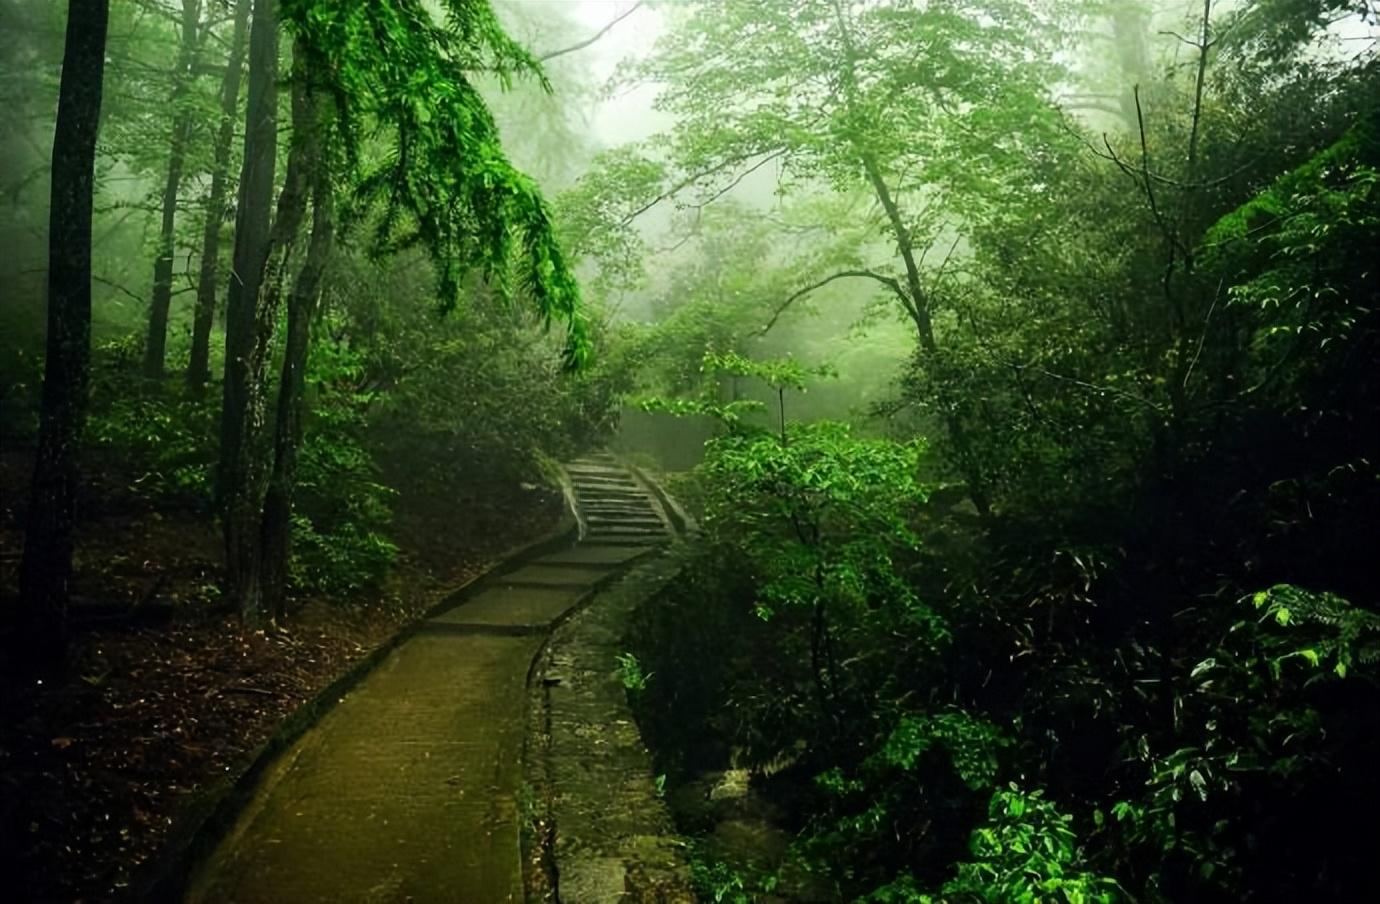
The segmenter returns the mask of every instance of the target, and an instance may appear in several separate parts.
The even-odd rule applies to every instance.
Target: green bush
[[[218,393],[192,394],[179,386],[137,382],[131,392],[132,371],[141,361],[137,335],[99,344],[93,350],[92,400],[86,436],[105,464],[102,473],[124,477],[127,489],[143,498],[165,502],[179,501],[208,507],[212,498],[219,429],[219,397]]]

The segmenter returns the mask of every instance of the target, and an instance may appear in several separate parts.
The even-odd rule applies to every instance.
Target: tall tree
[[[307,84],[306,49],[300,38],[295,44],[292,69],[293,130],[287,168],[269,236],[268,250],[257,300],[253,303],[253,330],[243,349],[247,382],[243,387],[245,403],[234,492],[235,507],[227,513],[227,524],[235,518],[236,541],[242,545],[237,599],[242,621],[252,624],[265,617],[276,620],[281,614],[281,593],[271,604],[264,594],[265,581],[262,537],[273,454],[267,424],[268,405],[267,380],[271,341],[283,295],[290,254],[301,226],[319,166],[316,139],[314,102]],[[313,268],[325,269],[319,248],[317,261],[310,262]],[[329,240],[330,232],[327,228],[320,237]],[[305,349],[301,350],[301,360],[305,363]],[[290,335],[289,340],[304,338]],[[274,585],[281,590],[281,580]]]
[[[323,279],[334,242],[334,188],[330,163],[322,145],[321,107],[316,86],[301,78],[293,84],[294,147],[300,146],[312,196],[313,220],[306,255],[287,298],[287,333],[279,382],[272,468],[263,509],[262,585],[266,612],[279,624],[285,617],[291,538],[291,520],[297,468],[297,451],[301,441],[305,401],[305,378],[311,339],[311,326],[316,314]]]
[[[656,51],[636,72],[664,87],[657,103],[681,121],[667,141],[676,191],[700,189],[707,204],[755,171],[774,161],[784,174],[783,192],[868,192],[876,201],[874,229],[895,251],[890,261],[878,260],[875,248],[859,247],[854,264],[824,274],[783,299],[783,308],[838,279],[872,280],[915,327],[919,360],[939,378],[938,421],[950,439],[944,449],[979,512],[991,506],[986,482],[971,449],[972,400],[944,390],[949,353],[937,326],[945,247],[950,248],[959,217],[937,203],[952,184],[983,185],[994,204],[1003,196],[999,163],[1024,156],[1033,139],[1058,127],[1044,88],[1050,81],[1051,29],[1044,5],[998,0],[961,0],[940,4],[849,4],[834,0],[730,0],[693,7],[661,40]],[[939,250],[927,269],[925,259],[932,246]]]
[[[195,389],[203,386],[210,378],[210,341],[216,305],[222,225],[226,216],[227,186],[244,63],[248,25],[253,0],[236,0],[227,62],[221,89],[221,113],[213,156],[210,187],[206,203],[190,354],[186,376],[189,386]]]
[[[259,527],[263,457],[258,445],[265,419],[263,396],[267,348],[274,322],[260,309],[260,297],[269,253],[277,147],[278,18],[276,0],[255,0],[249,46],[249,71],[244,150],[237,205],[233,270],[227,297],[225,365],[222,413],[220,463],[217,488],[222,510],[229,597],[247,623],[259,620]]]
[[[194,122],[193,112],[187,104],[187,97],[192,83],[203,37],[200,0],[182,0],[179,53],[173,75],[173,87],[170,100],[172,119],[167,170],[161,200],[161,222],[154,271],[145,356],[145,373],[149,378],[160,379],[164,372],[168,321],[171,302],[174,256],[175,225],[178,199],[183,177],[188,142]]]
[[[575,367],[589,355],[585,324],[574,279],[565,264],[540,193],[503,155],[496,125],[467,71],[541,74],[535,61],[504,34],[486,0],[448,0],[443,8],[450,27],[438,28],[433,17],[405,0],[387,2],[290,0],[281,4],[285,23],[294,35],[294,84],[316,77],[324,81],[334,104],[332,139],[356,171],[356,206],[381,211],[373,245],[379,253],[421,243],[433,259],[443,309],[456,304],[464,276],[477,269],[501,295],[510,295],[513,271],[543,319],[562,318],[568,323],[567,360]],[[312,141],[294,141],[275,222],[259,241],[237,226],[237,261],[244,241],[264,252],[235,271],[244,284],[233,284],[227,317],[227,355],[220,472],[230,594],[246,624],[265,618],[263,513],[270,481],[266,366],[290,244],[305,214]],[[296,398],[306,358],[304,345],[288,384],[287,419],[277,434],[284,443],[295,437]],[[286,549],[275,539],[274,600],[280,606]],[[275,497],[271,533],[286,529],[291,496]],[[276,492],[290,494],[290,449],[285,450]],[[366,134],[389,144],[378,159],[366,159]],[[251,36],[250,102],[253,107],[258,66]],[[241,208],[250,176],[250,145],[247,137]],[[260,0],[256,0],[254,29],[260,29]],[[329,227],[314,235],[319,243],[330,238]],[[318,204],[317,215],[329,218],[330,207]],[[299,322],[298,342],[304,342],[306,324]]]
[[[78,461],[89,383],[91,304],[91,233],[95,152],[102,100],[109,0],[70,0],[53,148],[50,203],[47,341],[37,454],[29,504],[21,578],[21,608],[18,652],[33,665],[59,661],[64,652],[79,474]]]

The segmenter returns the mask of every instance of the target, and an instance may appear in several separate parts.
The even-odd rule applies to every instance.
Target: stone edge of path
[[[515,546],[497,558],[489,567],[452,591],[359,660],[281,722],[266,741],[253,751],[230,775],[205,790],[194,793],[175,820],[161,854],[141,871],[123,900],[153,904],[180,904],[194,868],[218,846],[254,793],[257,786],[277,758],[315,724],[348,692],[387,658],[403,642],[418,632],[428,620],[455,607],[485,588],[489,581],[527,560],[537,558],[578,540],[580,525],[569,488],[569,478],[562,469],[554,475],[561,485],[564,507],[557,526],[535,540]]]
[[[648,475],[644,469],[620,457],[617,459],[633,474],[635,479],[651,492],[667,515],[675,531],[682,536],[688,535],[692,536],[698,533],[699,528],[693,517],[687,513],[677,500],[664,489],[659,481]]]
[[[694,900],[684,841],[677,834],[668,806],[657,792],[649,755],[625,691],[615,674],[614,658],[633,614],[656,597],[684,568],[676,546],[635,562],[552,631],[535,658],[528,680],[528,729],[523,755],[524,781],[535,797],[522,837],[528,904],[691,904]],[[558,788],[551,755],[556,746],[582,761],[615,757],[618,782],[592,782],[577,793],[569,787]],[[638,827],[623,834],[603,832],[576,812],[615,812],[622,808]],[[575,722],[574,709],[616,713],[620,730],[580,731],[592,726]],[[553,702],[552,687],[568,683],[570,694],[563,703]],[[569,651],[585,646],[583,669]],[[648,486],[658,485],[639,473],[638,477]]]

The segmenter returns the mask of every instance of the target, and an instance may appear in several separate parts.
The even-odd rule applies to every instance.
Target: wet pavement
[[[524,900],[520,842],[521,757],[526,723],[527,675],[548,632],[624,566],[671,536],[656,497],[609,457],[593,456],[569,466],[584,535],[574,546],[515,564],[511,570],[488,578],[464,602],[424,623],[278,759],[267,772],[231,831],[194,875],[186,901],[213,904],[270,904],[274,902],[457,902],[487,904]]]

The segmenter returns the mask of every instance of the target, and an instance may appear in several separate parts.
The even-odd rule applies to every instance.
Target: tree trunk
[[[210,379],[209,353],[216,301],[221,230],[226,211],[227,184],[246,45],[246,37],[252,0],[236,0],[234,23],[226,69],[221,89],[221,116],[214,152],[211,186],[205,209],[205,217],[189,364],[186,375],[189,386],[194,389],[202,388]]]
[[[863,152],[864,170],[886,214],[905,267],[907,291],[911,298],[910,314],[916,326],[920,347],[931,361],[937,359],[938,351],[927,294],[924,290],[911,236],[899,209],[874,159]],[[959,401],[948,398],[940,398],[945,407],[944,422],[972,503],[980,516],[985,518],[990,514],[991,504],[981,472],[974,455]]]
[[[145,374],[152,379],[160,379],[164,374],[167,331],[172,289],[176,208],[182,180],[187,145],[193,122],[192,112],[186,107],[186,97],[194,78],[193,73],[199,50],[200,0],[183,0],[182,9],[181,43],[170,104],[173,114],[168,167],[162,197],[162,212],[157,255],[155,260],[148,334],[145,349]]]
[[[271,341],[276,324],[290,252],[304,217],[313,169],[312,127],[294,134],[283,185],[272,224],[258,290],[245,316],[248,329],[233,353],[227,332],[226,399],[234,392],[239,402],[236,421],[231,422],[228,404],[223,416],[237,433],[233,447],[236,457],[229,461],[222,450],[222,470],[227,476],[225,502],[228,577],[233,599],[245,625],[257,625],[266,613],[263,595],[262,548],[263,514],[269,474],[270,447],[267,429],[267,373]],[[293,58],[293,118],[296,123],[309,123],[304,48],[299,44]],[[239,385],[231,386],[231,360],[237,362]]]
[[[931,361],[938,357],[938,347],[933,328],[929,297],[924,287],[915,254],[913,238],[901,212],[885,180],[881,166],[870,148],[854,143],[866,177],[885,213],[905,269],[906,278],[907,312],[915,324],[920,348]],[[946,397],[950,394],[940,400],[945,409],[944,423],[971,500],[979,515],[985,519],[990,513],[990,500],[968,436],[960,401]],[[840,0],[835,0],[834,9],[843,42],[844,56],[841,78],[844,89],[844,98],[851,115],[856,115],[857,80],[856,75],[856,55],[845,11]]]
[[[276,15],[277,0],[255,0],[249,46],[249,71],[244,150],[237,203],[233,267],[227,295],[225,369],[224,373],[220,460],[217,487],[223,517],[228,595],[247,624],[256,624],[260,613],[259,580],[259,537],[263,450],[259,448],[264,416],[264,362],[273,319],[262,317],[261,293],[270,244],[277,141],[278,26]]]
[[[305,403],[305,377],[310,347],[310,328],[316,314],[323,278],[334,241],[334,201],[331,174],[323,153],[319,102],[310,89],[306,89],[298,138],[303,143],[306,165],[312,174],[313,222],[306,257],[288,297],[288,324],[275,427],[274,462],[265,499],[263,521],[262,583],[265,608],[279,625],[285,618],[286,590],[291,544],[291,521],[298,448],[300,444]]]
[[[29,666],[39,667],[60,662],[65,652],[67,608],[71,570],[78,476],[78,454],[84,422],[89,379],[91,304],[91,236],[95,148],[100,119],[109,0],[70,0],[53,148],[51,177],[46,355],[37,452],[27,518],[16,651]]]

